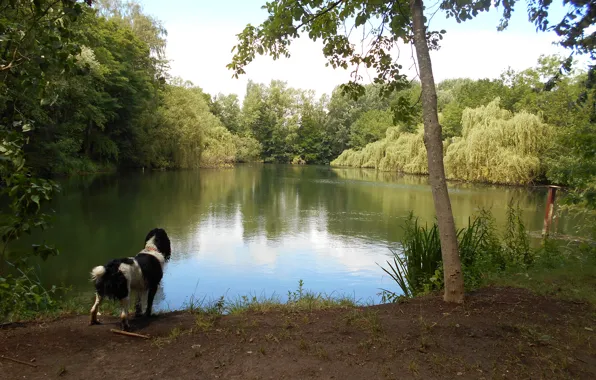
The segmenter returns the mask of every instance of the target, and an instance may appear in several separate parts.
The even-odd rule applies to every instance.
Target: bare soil
[[[6,326],[0,329],[0,355],[30,363],[35,367],[0,358],[0,379],[7,379],[219,379],[479,379],[596,379],[596,314],[592,305],[562,301],[535,295],[525,290],[509,288],[487,288],[468,295],[464,306],[447,305],[436,295],[396,304],[357,308],[296,312],[288,308],[262,313],[251,312],[214,318],[205,315],[182,312],[163,314],[148,321],[131,320],[133,331],[152,336],[149,340],[123,336],[110,332],[110,328],[118,328],[118,318],[103,317],[103,325],[87,326],[88,316],[69,317],[50,322]]]

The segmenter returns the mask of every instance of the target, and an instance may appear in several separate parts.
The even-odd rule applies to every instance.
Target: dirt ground
[[[362,308],[299,312],[286,310],[226,316],[215,318],[182,312],[159,315],[148,323],[132,320],[134,332],[150,335],[152,339],[146,340],[113,334],[109,329],[118,327],[118,319],[103,316],[103,325],[88,327],[86,316],[64,318],[53,322],[12,325],[0,328],[0,355],[23,361],[27,365],[0,358],[0,379],[6,379],[209,379],[438,379],[596,379],[596,313],[591,305],[560,301],[534,295],[524,290],[507,288],[487,288],[469,295],[464,306],[447,305],[436,295],[403,303]]]

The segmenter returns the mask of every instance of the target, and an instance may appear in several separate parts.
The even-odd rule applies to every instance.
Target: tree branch
[[[340,4],[346,0],[338,0],[330,5],[329,7],[322,11],[314,15],[304,22],[295,27],[296,32],[297,31],[303,26],[310,23],[316,19],[322,16],[331,11],[335,8]]]

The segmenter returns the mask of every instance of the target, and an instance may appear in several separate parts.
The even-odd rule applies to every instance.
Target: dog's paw
[[[101,322],[97,320],[91,320],[88,325],[90,326],[97,325],[101,325]]]

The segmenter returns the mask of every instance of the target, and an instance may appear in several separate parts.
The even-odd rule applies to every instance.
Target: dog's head
[[[151,239],[153,238],[153,242],[159,251],[164,257],[167,262],[170,258],[171,254],[171,248],[170,241],[167,234],[165,230],[160,228],[153,228],[148,234],[145,239],[145,244]]]

